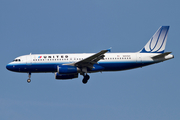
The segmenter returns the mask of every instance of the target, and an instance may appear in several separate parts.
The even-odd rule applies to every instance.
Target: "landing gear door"
[[[142,54],[138,53],[136,55],[136,63],[142,63],[142,60],[141,55]]]
[[[32,56],[31,55],[27,55],[26,58],[26,65],[32,65]]]

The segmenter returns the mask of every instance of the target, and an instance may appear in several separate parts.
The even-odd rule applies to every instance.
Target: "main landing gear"
[[[31,79],[31,73],[28,74],[29,79],[27,79],[27,82],[30,83],[31,81],[30,77]]]
[[[85,85],[88,81],[90,77],[90,76],[86,74],[87,75],[83,75],[84,77],[82,81]]]
[[[82,81],[85,85],[88,81],[90,77],[87,73],[87,67],[84,67],[80,70],[82,71],[81,75],[85,76],[84,77]]]

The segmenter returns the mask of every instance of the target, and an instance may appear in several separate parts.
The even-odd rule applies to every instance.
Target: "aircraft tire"
[[[31,79],[28,79],[27,82],[30,83],[31,81]]]
[[[85,85],[88,81],[90,77],[89,75],[85,75],[82,81]]]
[[[85,79],[84,79],[81,81],[85,84],[89,81]]]

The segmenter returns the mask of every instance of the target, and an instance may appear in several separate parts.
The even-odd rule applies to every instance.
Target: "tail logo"
[[[164,53],[165,48],[166,44],[168,29],[169,31],[169,26],[164,26],[160,27],[157,31],[148,42],[140,52],[143,53]]]

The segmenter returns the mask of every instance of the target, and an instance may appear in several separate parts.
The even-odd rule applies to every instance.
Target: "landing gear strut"
[[[28,75],[29,79],[27,79],[27,82],[30,83],[31,81],[30,77],[31,79],[31,75],[30,71]]]
[[[86,74],[85,76],[84,74],[84,77],[82,81],[85,85],[88,81],[90,77],[90,76]]]

